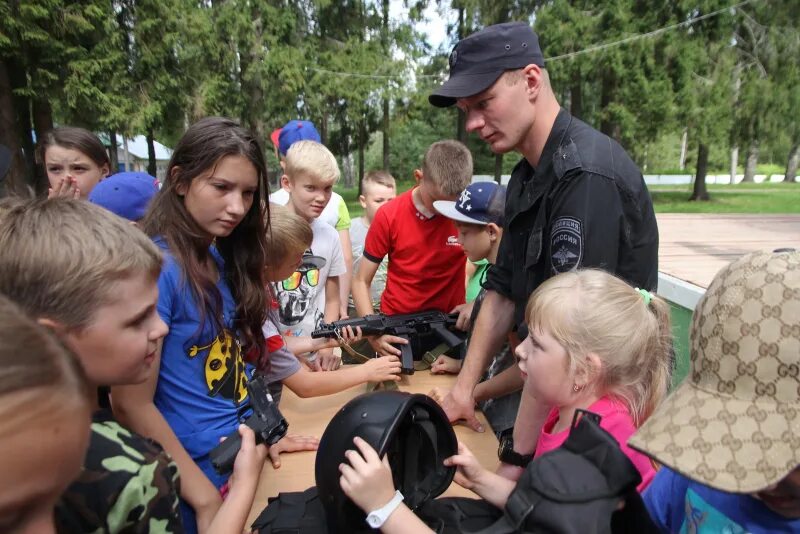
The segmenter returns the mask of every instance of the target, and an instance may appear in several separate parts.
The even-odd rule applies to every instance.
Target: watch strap
[[[380,508],[369,513],[367,517],[367,522],[370,527],[374,529],[380,528],[386,521],[389,517],[404,500],[402,493],[398,490],[396,490],[394,495],[388,503]]]

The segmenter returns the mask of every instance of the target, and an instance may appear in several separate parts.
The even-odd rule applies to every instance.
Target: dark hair
[[[90,158],[93,162],[99,166],[108,165],[110,170],[110,161],[109,156],[104,146],[98,137],[91,132],[82,128],[65,126],[56,128],[47,132],[38,143],[39,159],[43,164],[46,151],[50,146],[60,146],[66,148],[78,150]]]
[[[203,118],[191,126],[179,140],[168,166],[166,178],[161,189],[152,202],[142,222],[142,229],[152,237],[164,237],[171,253],[182,268],[201,310],[201,329],[208,311],[220,330],[223,326],[222,313],[222,299],[214,281],[204,266],[209,256],[208,237],[188,212],[177,189],[180,184],[189,186],[194,179],[213,168],[226,156],[243,156],[252,163],[258,173],[258,185],[251,207],[229,236],[216,239],[216,246],[225,262],[225,275],[237,306],[234,328],[242,334],[243,353],[255,349],[260,356],[264,346],[262,327],[266,319],[266,296],[263,278],[263,270],[265,263],[265,239],[268,223],[266,165],[262,148],[255,136],[232,120],[219,117]]]
[[[80,364],[71,352],[47,329],[38,325],[8,298],[0,293],[0,339],[4,339],[0,346],[0,396],[37,388],[61,390],[64,394],[57,402],[63,403],[67,400],[83,400],[89,407],[90,399],[90,389],[84,372]],[[48,392],[47,397],[53,398],[52,392]]]

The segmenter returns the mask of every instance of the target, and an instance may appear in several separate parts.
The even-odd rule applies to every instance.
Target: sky
[[[442,8],[437,7],[437,2],[429,2],[425,10],[424,15],[425,21],[417,27],[427,36],[429,44],[435,52],[442,44],[448,44],[446,32],[447,30],[447,23],[455,20],[454,16],[455,12],[450,9],[450,0],[441,0]],[[404,20],[407,16],[408,10],[403,4],[403,0],[390,0],[390,18],[393,20]]]

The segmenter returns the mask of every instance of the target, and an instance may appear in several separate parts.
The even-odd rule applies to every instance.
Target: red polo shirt
[[[448,312],[454,307],[465,302],[465,255],[461,246],[457,241],[457,231],[452,221],[438,214],[429,219],[417,210],[412,199],[412,190],[402,194],[384,205],[378,210],[366,236],[363,256],[378,264],[386,255],[389,259],[386,285],[381,300],[381,312],[388,314],[409,313],[432,309]]]

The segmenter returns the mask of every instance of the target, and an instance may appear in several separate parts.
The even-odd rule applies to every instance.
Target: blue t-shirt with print
[[[244,362],[237,337],[232,330],[236,307],[230,288],[224,278],[224,261],[215,248],[211,247],[210,252],[217,264],[221,279],[216,286],[222,296],[223,312],[223,331],[219,330],[209,313],[201,314],[189,285],[180,266],[169,252],[163,239],[156,239],[156,244],[165,251],[164,263],[158,282],[159,293],[158,312],[170,329],[163,341],[159,376],[154,402],[187,452],[211,481],[220,488],[229,478],[215,473],[207,454],[220,442],[220,438],[235,431],[244,412],[242,406],[248,404],[246,385],[253,372],[253,367]],[[201,316],[205,321],[200,329]]]
[[[754,534],[779,533],[800,533],[800,520],[791,520],[777,514],[769,509],[760,501],[749,495],[723,492],[693,481],[663,466],[643,494],[643,499],[650,516],[663,532],[674,533]]]

